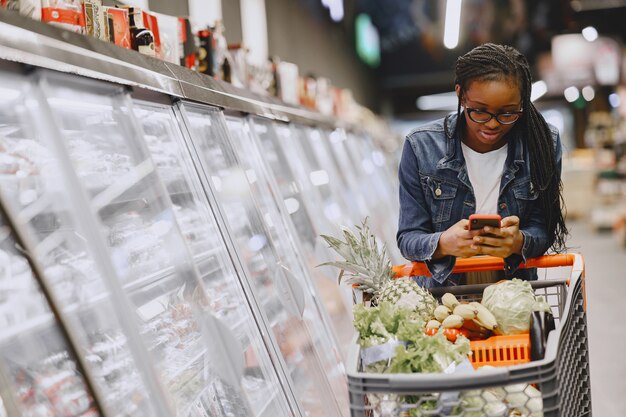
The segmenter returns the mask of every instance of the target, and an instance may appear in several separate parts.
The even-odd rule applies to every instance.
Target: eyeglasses
[[[488,122],[495,117],[498,122],[503,125],[509,125],[514,123],[520,118],[523,113],[523,110],[510,112],[512,111],[503,112],[495,114],[487,111],[471,108],[465,107],[470,119],[475,122],[483,124]]]

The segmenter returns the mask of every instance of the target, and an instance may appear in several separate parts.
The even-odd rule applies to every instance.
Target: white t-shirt
[[[478,153],[462,143],[462,149],[465,160],[469,178],[474,191],[476,202],[476,208],[475,213],[482,214],[497,214],[500,185],[508,150],[508,144],[496,150],[485,153]]]

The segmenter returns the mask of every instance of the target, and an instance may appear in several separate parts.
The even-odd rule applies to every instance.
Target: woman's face
[[[465,109],[466,127],[462,139],[465,144],[477,152],[484,153],[500,148],[506,143],[506,134],[512,129],[515,124],[501,124],[494,116],[487,123],[479,123],[472,120],[467,109],[474,109],[489,112],[495,114],[510,112],[517,112],[521,110],[521,94],[518,84],[512,79],[497,81],[471,81],[462,97],[459,84],[456,88],[457,96],[461,97],[461,104]]]

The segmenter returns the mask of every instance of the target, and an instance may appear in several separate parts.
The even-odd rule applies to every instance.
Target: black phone
[[[496,228],[500,228],[501,216],[496,214],[492,215],[488,214],[473,214],[469,216],[470,230],[478,230],[484,228],[482,227],[488,226]]]

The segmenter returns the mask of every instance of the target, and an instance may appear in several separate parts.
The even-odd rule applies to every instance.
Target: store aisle
[[[568,244],[570,251],[582,253],[586,264],[588,317],[593,415],[597,417],[617,417],[626,416],[626,391],[624,383],[624,375],[626,375],[626,360],[624,356],[626,349],[626,328],[619,312],[626,296],[626,250],[618,244],[614,236],[609,233],[600,234],[593,231],[589,224],[581,222],[570,222],[571,238]]]

